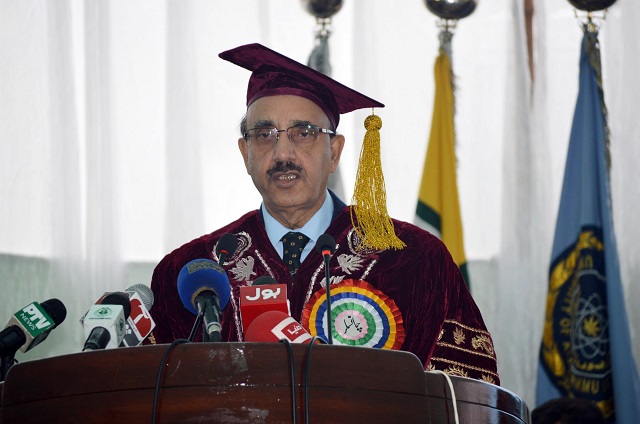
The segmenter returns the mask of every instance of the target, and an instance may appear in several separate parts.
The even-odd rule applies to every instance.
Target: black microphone
[[[329,264],[331,257],[335,251],[336,245],[335,239],[329,234],[325,233],[319,237],[315,245],[317,252],[324,258],[325,276],[326,302],[327,310],[327,320],[328,344],[333,344],[332,333],[333,328],[332,323],[331,309],[330,286],[330,271]]]
[[[46,339],[51,331],[65,320],[67,312],[63,303],[57,299],[50,299],[39,304],[34,301],[14,314],[9,321],[5,329],[0,332],[0,355],[2,360],[0,367],[0,381],[3,381],[9,369],[14,364],[14,356],[18,349],[25,352],[31,349]]]
[[[335,251],[336,246],[336,242],[334,238],[326,233],[321,235],[315,245],[317,252],[326,259],[331,257]]]
[[[46,339],[51,331],[65,320],[67,312],[63,303],[57,299],[50,299],[41,303],[33,302],[14,314],[8,322],[6,327],[0,334],[0,354],[4,356],[15,354],[19,348],[22,352],[26,352],[34,347]]]
[[[100,350],[108,348],[118,348],[125,335],[126,321],[130,315],[131,311],[131,305],[128,294],[121,292],[113,292],[104,297],[99,304],[93,305],[84,317],[83,324],[86,338],[83,350]]]
[[[266,275],[257,278],[253,281],[252,286],[266,285],[277,284],[276,280],[273,277]]]
[[[219,265],[223,266],[225,261],[227,257],[234,254],[237,248],[238,244],[238,240],[236,235],[231,233],[226,233],[221,236],[216,246],[216,254],[218,257],[218,261]]]

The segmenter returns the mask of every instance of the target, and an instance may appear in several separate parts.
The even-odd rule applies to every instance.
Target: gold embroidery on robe
[[[457,327],[453,334],[454,340],[457,345],[463,344],[465,341],[465,335],[462,329]]]
[[[494,378],[488,375],[482,374],[481,378],[483,382],[484,381],[493,384],[495,384],[495,382]]]
[[[468,374],[465,370],[458,366],[450,366],[450,367],[444,370],[444,372],[450,375],[460,376],[463,377],[467,377],[468,379]]]
[[[479,335],[481,336],[474,337],[472,340],[472,345],[474,349],[478,349],[480,348],[484,349],[487,353],[491,354],[495,353],[494,352],[493,346],[489,337],[484,335]]]
[[[457,346],[449,343],[443,342],[437,342],[436,345],[453,349],[461,351],[475,355],[482,356],[490,359],[494,359],[494,356],[492,354],[488,354],[481,352],[476,351]]]
[[[498,374],[489,370],[482,368],[473,366],[444,358],[432,357],[431,360],[431,364],[435,361],[440,362],[451,365],[453,365],[480,372],[481,373],[485,373],[493,376],[498,377]]]

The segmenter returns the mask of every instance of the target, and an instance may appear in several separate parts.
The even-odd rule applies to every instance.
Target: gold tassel
[[[357,234],[363,242],[358,249],[371,248],[378,250],[386,250],[390,248],[398,250],[403,248],[407,245],[396,236],[391,218],[389,217],[386,205],[386,192],[380,152],[380,130],[382,126],[381,118],[373,114],[366,118],[364,124],[366,130],[361,152],[352,202],[351,213],[352,224]]]

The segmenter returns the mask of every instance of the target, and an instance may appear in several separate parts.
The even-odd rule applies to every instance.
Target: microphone
[[[254,320],[248,327],[245,333],[245,341],[254,342],[276,342],[285,339],[293,343],[309,343],[313,337],[296,321],[285,312],[272,310],[262,314]]]
[[[128,296],[130,303],[131,312],[125,323],[125,335],[119,347],[139,346],[155,327],[155,322],[149,313],[154,301],[154,297],[153,293],[149,287],[143,284],[138,283],[127,288],[124,292],[119,292]],[[100,305],[108,295],[115,293],[113,292],[105,292],[95,303],[95,305]],[[88,310],[80,320],[80,323],[84,325],[84,320],[88,312]]]
[[[15,361],[14,357],[18,349],[25,352],[31,349],[39,344],[47,338],[50,332],[65,320],[67,312],[63,303],[57,299],[50,299],[39,304],[36,301],[24,307],[13,315],[9,321],[5,329],[0,332],[0,382],[4,381],[9,370]]]
[[[256,318],[269,311],[279,311],[289,315],[289,305],[287,297],[287,288],[286,284],[275,284],[275,280],[271,277],[265,276],[256,278],[252,286],[246,286],[240,287],[240,295],[239,299],[242,328],[245,333]]]
[[[125,333],[125,323],[131,312],[131,305],[128,294],[121,292],[114,292],[107,295],[97,304],[92,306],[83,319],[83,325],[86,337],[83,351],[88,350],[99,350],[113,348],[117,348],[123,340]]]
[[[128,347],[140,345],[148,336],[155,327],[155,323],[149,312],[151,310],[154,300],[153,293],[149,287],[143,284],[134,284],[126,289],[124,293],[128,294],[131,307],[131,312],[126,322],[125,335],[119,347]]]
[[[317,251],[325,260],[331,257],[335,251],[336,246],[336,242],[334,238],[326,233],[321,235],[316,243],[315,247]]]
[[[268,276],[261,276],[257,278],[253,281],[252,286],[266,285],[277,284],[276,280],[272,277],[267,275]]]
[[[229,280],[223,268],[214,261],[207,259],[195,259],[184,265],[178,276],[177,285],[180,298],[185,308],[204,320],[204,330],[203,337],[204,341],[221,341],[220,313],[228,305],[231,290]]]
[[[37,302],[33,302],[16,312],[10,319],[5,328],[0,334],[0,355],[5,356],[12,356],[19,350],[26,352],[39,344],[47,338],[50,332],[65,320],[67,312],[63,303],[58,299],[53,298],[45,301],[40,304]]]
[[[315,246],[317,251],[324,258],[325,278],[326,299],[327,313],[327,324],[328,344],[333,344],[332,334],[333,330],[332,325],[331,302],[330,293],[330,272],[329,263],[331,257],[335,251],[336,245],[335,239],[329,234],[325,233],[319,237]]]
[[[222,266],[228,256],[233,255],[236,250],[238,245],[238,241],[237,236],[231,233],[226,233],[221,236],[216,246],[216,254],[218,258],[218,263]]]

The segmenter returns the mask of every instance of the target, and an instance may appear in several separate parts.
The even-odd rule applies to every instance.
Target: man
[[[247,111],[241,125],[242,136],[237,142],[247,170],[263,199],[260,209],[249,213],[220,229],[190,242],[167,255],[155,269],[151,285],[156,299],[152,312],[157,325],[151,342],[166,343],[189,336],[195,317],[183,307],[176,289],[177,274],[186,263],[197,258],[217,259],[216,244],[224,233],[233,233],[239,238],[239,248],[223,263],[231,284],[232,297],[221,315],[222,338],[229,341],[243,341],[238,299],[240,287],[250,285],[258,277],[269,276],[286,285],[292,316],[313,334],[328,339],[323,324],[326,320],[323,258],[313,248],[320,235],[327,233],[335,238],[337,246],[330,263],[332,309],[333,343],[403,350],[414,353],[427,369],[439,369],[451,374],[475,378],[498,384],[499,380],[491,337],[457,267],[443,243],[434,236],[410,224],[386,218],[386,206],[379,199],[370,199],[384,184],[375,176],[376,161],[362,158],[357,180],[362,181],[373,175],[373,184],[356,186],[354,198],[365,199],[360,205],[348,207],[326,188],[329,175],[336,170],[345,141],[344,137],[336,132],[341,113],[368,107],[383,107],[380,103],[345,86],[324,75],[258,44],[251,44],[221,53],[220,57],[251,71],[247,96]],[[369,141],[375,138],[381,122],[373,115],[366,123]]]

